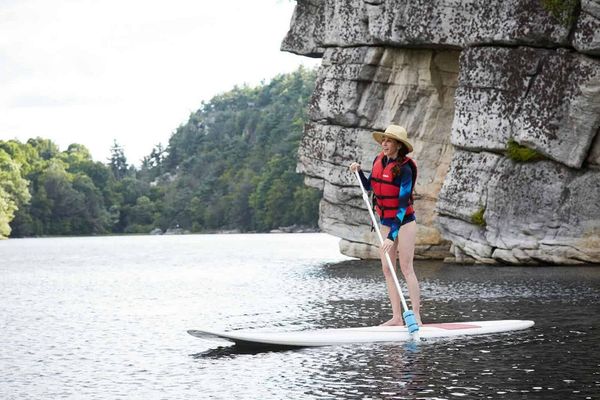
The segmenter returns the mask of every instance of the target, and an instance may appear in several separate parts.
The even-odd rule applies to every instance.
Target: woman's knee
[[[391,277],[391,274],[389,265],[387,261],[387,259],[383,258],[381,260],[382,271],[385,277]],[[394,268],[395,270],[396,268],[396,262],[395,262],[393,257],[390,257],[390,260],[392,260],[392,264]]]
[[[385,277],[390,277],[391,279],[392,275],[390,269],[387,263],[386,261],[386,263],[382,265],[382,271]]]
[[[405,278],[407,278],[413,275],[415,275],[414,268],[413,264],[411,260],[400,260],[400,268]]]

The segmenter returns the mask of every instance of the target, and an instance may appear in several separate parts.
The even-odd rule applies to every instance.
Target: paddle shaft
[[[379,226],[379,224],[372,209],[367,193],[362,183],[358,170],[356,170],[355,174],[360,186],[362,193],[363,200],[364,200],[370,215],[373,225],[375,229],[381,245],[383,246],[384,242]],[[388,253],[386,251],[385,257],[395,285],[400,297],[403,309],[406,311],[409,311],[408,307],[401,289],[395,270],[394,265]]]

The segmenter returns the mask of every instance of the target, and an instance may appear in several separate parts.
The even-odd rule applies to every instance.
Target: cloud
[[[170,135],[202,102],[237,85],[247,84],[254,85],[278,74],[296,69],[299,64],[316,65],[318,61],[280,52],[280,44],[289,26],[295,2],[271,0],[224,0],[217,2],[178,0],[163,2],[105,0],[101,2],[86,0],[23,0],[16,2],[0,2],[0,79],[3,89],[0,93],[0,138],[19,138],[23,140],[40,135],[54,140],[63,148],[75,141],[88,147],[96,159],[106,159],[114,138],[122,144],[129,159],[136,163],[161,141],[165,145]]]
[[[92,99],[80,97],[64,97],[60,98],[34,94],[17,96],[10,99],[9,103],[7,105],[8,108],[29,108],[44,107],[42,108],[51,107],[60,107],[82,105],[100,104],[103,102],[99,99]]]

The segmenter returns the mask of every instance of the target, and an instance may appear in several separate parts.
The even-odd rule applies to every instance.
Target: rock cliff
[[[355,159],[368,171],[378,149],[370,134],[394,122],[406,127],[415,148],[413,155],[420,167],[416,190],[416,209],[419,226],[416,256],[434,258],[451,256],[460,262],[577,264],[585,262],[600,263],[600,21],[600,0],[549,2],[541,0],[475,1],[425,0],[298,0],[290,29],[282,44],[283,50],[311,57],[323,58],[299,155],[298,171],[305,175],[307,184],[323,190],[320,213],[320,228],[341,238],[340,247],[344,254],[364,258],[377,257],[376,242],[353,175],[348,172],[347,165]],[[534,155],[529,162],[510,151],[511,146]]]

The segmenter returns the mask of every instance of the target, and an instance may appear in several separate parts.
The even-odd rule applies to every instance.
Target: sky
[[[321,61],[280,51],[281,42],[289,28],[295,2],[288,0],[172,0],[168,1],[116,0],[0,0],[0,140],[18,139],[23,142],[37,136],[53,140],[63,151],[72,143],[85,144],[96,161],[107,161],[114,139],[122,146],[129,162],[137,165],[159,142],[166,146],[171,135],[205,101],[238,85],[246,84],[254,86],[279,74],[296,70],[300,64],[311,68]]]

